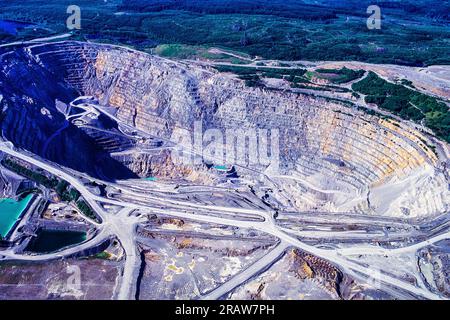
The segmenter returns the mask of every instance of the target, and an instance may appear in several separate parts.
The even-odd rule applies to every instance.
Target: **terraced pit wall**
[[[423,217],[439,214],[449,209],[448,183],[439,168],[441,160],[429,146],[431,142],[427,137],[407,124],[379,117],[324,98],[285,92],[246,87],[244,82],[208,69],[203,69],[118,47],[71,42],[64,42],[45,45],[36,45],[26,49],[28,56],[54,75],[59,75],[58,82],[82,95],[95,96],[101,105],[115,108],[117,119],[157,136],[169,138],[177,128],[192,130],[195,121],[201,121],[204,129],[213,128],[237,130],[247,128],[280,129],[280,172],[272,178],[279,183],[281,191],[290,196],[296,209],[305,210],[347,211],[360,213],[412,217]],[[114,159],[135,171],[143,164],[130,161],[127,157],[119,156]],[[251,169],[264,171],[264,167],[255,167]]]

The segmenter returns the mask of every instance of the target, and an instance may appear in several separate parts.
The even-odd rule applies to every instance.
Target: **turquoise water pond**
[[[14,199],[6,198],[0,199],[0,234],[3,238],[8,234],[15,224],[16,222],[31,200],[34,195],[30,194],[23,199],[19,201],[15,201]]]

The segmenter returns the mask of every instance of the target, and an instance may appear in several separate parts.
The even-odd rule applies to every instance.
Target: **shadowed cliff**
[[[119,179],[136,178],[135,174],[119,162],[110,157],[93,139],[76,126],[68,123],[63,115],[56,110],[55,104],[57,100],[67,104],[80,95],[78,91],[68,86],[64,81],[63,77],[67,71],[55,65],[47,68],[31,58],[22,48],[17,51],[4,55],[1,60],[0,85],[0,93],[2,97],[0,104],[2,110],[0,121],[2,137],[14,143],[16,147],[23,148],[49,160],[96,177],[112,181]]]

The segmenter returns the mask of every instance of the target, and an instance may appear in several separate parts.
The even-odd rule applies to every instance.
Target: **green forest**
[[[383,79],[373,72],[369,72],[368,76],[362,80],[352,85],[352,89],[357,92],[366,95],[365,100],[368,103],[373,103],[386,110],[398,115],[404,119],[411,120],[418,122],[423,121],[426,126],[434,131],[436,136],[450,143],[450,112],[446,104],[433,97],[424,94],[399,84],[390,83]]]
[[[162,44],[181,44],[195,46],[217,46],[269,59],[290,60],[355,60],[376,63],[391,63],[416,66],[450,63],[449,40],[450,36],[449,19],[450,6],[447,2],[432,0],[432,5],[425,6],[421,1],[408,0],[396,3],[382,2],[382,29],[370,30],[366,27],[368,1],[320,1],[270,0],[205,0],[201,1],[159,0],[119,0],[101,1],[81,0],[76,3],[81,9],[81,29],[75,32],[77,39],[122,44],[146,51]],[[66,32],[67,7],[74,2],[69,0],[50,1],[38,0],[10,0],[3,3],[0,15],[0,42],[4,43],[20,39],[29,39]],[[30,25],[26,27],[19,27],[15,33],[1,28],[1,19],[19,21]]]

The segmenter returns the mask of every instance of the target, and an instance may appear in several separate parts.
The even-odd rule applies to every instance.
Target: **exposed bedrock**
[[[174,163],[170,151],[165,150],[157,154],[133,154],[125,156],[114,156],[114,158],[126,165],[134,172],[143,177],[156,177],[168,180],[182,180],[195,182],[202,185],[213,185],[216,181],[215,177],[209,173],[206,167],[201,165],[197,166],[192,166]]]
[[[9,55],[3,57],[1,81],[9,86],[2,85],[3,105],[8,104],[3,122],[4,136],[38,153],[45,140],[62,125],[54,110],[55,99],[67,102],[77,96],[94,96],[101,105],[115,110],[115,116],[121,121],[154,135],[169,139],[175,130],[180,128],[192,130],[196,121],[200,121],[204,130],[211,128],[236,130],[250,128],[279,130],[280,168],[277,173],[270,173],[270,177],[291,201],[296,210],[309,210],[345,211],[414,218],[440,214],[448,210],[450,199],[448,184],[441,163],[448,160],[438,158],[429,139],[409,124],[365,113],[344,103],[314,96],[246,87],[243,81],[210,70],[171,61],[123,48],[74,42],[63,42],[30,46],[14,57]],[[66,133],[71,142],[52,142],[48,152],[49,157],[60,157],[53,149],[64,145],[66,149],[91,147],[91,139],[74,127],[75,137]],[[138,173],[169,170],[148,163],[152,157],[138,156],[126,159],[122,156],[116,158]],[[53,121],[41,113],[42,106],[52,111]],[[266,168],[259,164],[248,164],[251,169],[264,172]],[[37,74],[33,77],[39,81],[26,80],[30,68]],[[18,81],[10,79],[13,72],[25,79]],[[22,128],[34,131],[33,137],[27,136]],[[158,162],[172,165],[169,158]],[[90,157],[89,152],[77,157]],[[245,142],[237,147],[246,148]]]

